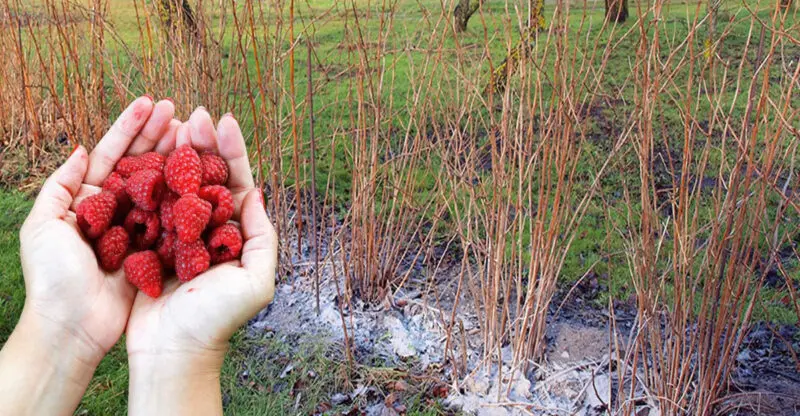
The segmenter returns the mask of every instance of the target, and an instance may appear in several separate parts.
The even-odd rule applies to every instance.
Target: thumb
[[[278,244],[276,233],[266,214],[262,198],[262,190],[253,188],[246,196],[242,204],[240,220],[244,241],[241,258],[243,267],[250,272],[255,281],[256,286],[264,290],[266,303],[270,303],[274,295],[275,277],[277,264]]]
[[[30,219],[39,220],[44,220],[64,217],[69,209],[74,197],[80,188],[88,168],[88,155],[86,149],[82,146],[78,146],[62,166],[57,169],[46,181],[36,199],[30,215]]]

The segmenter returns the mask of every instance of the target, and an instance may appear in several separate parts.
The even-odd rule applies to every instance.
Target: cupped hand
[[[261,191],[255,187],[244,139],[238,123],[231,115],[223,116],[215,130],[210,115],[202,108],[198,108],[185,123],[178,128],[176,142],[167,144],[174,146],[188,143],[198,151],[209,151],[219,154],[227,163],[229,170],[227,186],[233,194],[236,209],[233,219],[240,223],[244,242],[240,261],[234,261],[213,266],[187,283],[180,284],[174,277],[168,277],[161,295],[154,299],[140,292],[136,297],[127,328],[127,346],[134,379],[135,366],[144,361],[149,363],[182,361],[187,364],[195,358],[209,357],[217,366],[221,364],[229,339],[237,329],[273,300],[275,272],[277,262],[277,240],[275,232],[265,212]]]
[[[86,346],[90,356],[98,361],[118,340],[126,326],[135,294],[135,288],[126,281],[122,271],[109,273],[101,269],[90,244],[81,234],[77,225],[74,209],[79,200],[99,191],[103,181],[124,154],[138,154],[154,149],[158,144],[163,149],[173,147],[180,122],[173,120],[174,106],[169,100],[155,103],[149,97],[140,97],[127,107],[90,155],[82,146],[77,147],[65,163],[48,178],[41,190],[29,215],[20,229],[21,259],[26,288],[26,296],[23,318],[34,319],[45,323],[44,327],[66,332]]]

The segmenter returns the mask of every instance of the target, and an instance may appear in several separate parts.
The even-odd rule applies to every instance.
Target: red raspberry
[[[178,279],[182,282],[187,282],[191,280],[201,273],[207,270],[210,265],[210,256],[203,243],[202,240],[196,240],[187,243],[176,239],[175,248],[175,268]]]
[[[170,268],[174,268],[175,262],[175,243],[177,240],[175,232],[163,231],[156,246],[156,251],[164,267]]]
[[[200,155],[203,172],[202,185],[223,185],[227,182],[228,174],[228,168],[224,159],[215,154],[206,152]]]
[[[225,224],[232,216],[234,212],[234,202],[232,194],[226,187],[219,185],[212,185],[202,187],[197,195],[212,204],[212,213],[209,226],[213,227]]]
[[[176,194],[169,191],[162,201],[159,207],[159,211],[161,226],[165,229],[169,231],[174,231],[174,222],[173,207],[175,203],[180,197]]]
[[[117,200],[117,206],[114,218],[112,224],[121,224],[124,220],[132,205],[129,197],[125,189],[125,180],[119,173],[113,172],[103,181],[102,190],[110,192],[114,194]]]
[[[208,242],[208,250],[210,254],[212,264],[215,264],[230,261],[239,258],[243,244],[241,232],[237,226],[229,223],[218,227],[211,231]]]
[[[179,199],[173,206],[173,220],[174,226],[178,239],[184,242],[190,242],[199,239],[209,221],[211,214],[211,204],[195,195],[191,194],[187,194]]]
[[[177,148],[170,154],[165,163],[164,168],[164,174],[167,185],[170,189],[182,196],[188,194],[196,194],[199,190],[202,179],[202,167],[200,158],[195,150],[190,145],[186,144]]]
[[[95,239],[99,237],[104,233],[111,223],[114,216],[117,204],[117,200],[113,193],[104,191],[86,198],[77,206],[76,211],[77,221],[80,228],[88,239]]]
[[[133,208],[126,218],[124,225],[135,248],[142,250],[146,250],[155,243],[159,236],[159,220],[157,214],[151,211],[146,211],[139,208]]]
[[[167,190],[164,183],[164,178],[161,171],[152,169],[138,171],[131,175],[126,182],[126,190],[131,200],[137,207],[149,211],[155,211],[158,207],[160,202]]]
[[[162,293],[163,283],[162,267],[158,257],[157,253],[151,250],[147,250],[131,254],[124,260],[124,268],[127,280],[141,291],[152,298],[156,298]]]
[[[117,199],[118,205],[124,201],[128,201],[128,196],[125,189],[125,180],[120,174],[116,172],[112,172],[104,181],[102,185],[102,190],[110,192],[114,194]]]
[[[149,169],[159,170],[159,171],[163,170],[166,158],[162,155],[156,152],[150,152],[136,156],[127,156],[120,159],[116,166],[115,170],[122,176],[126,178],[138,171]]]
[[[102,268],[108,271],[116,271],[121,267],[129,245],[129,239],[128,234],[124,228],[120,226],[114,226],[104,233],[97,242],[95,248],[99,262]]]

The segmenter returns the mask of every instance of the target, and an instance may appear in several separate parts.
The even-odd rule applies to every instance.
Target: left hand
[[[81,236],[74,209],[80,199],[98,192],[103,182],[119,159],[126,154],[137,154],[152,150],[159,141],[166,141],[171,134],[173,142],[179,121],[173,121],[174,105],[168,101],[154,103],[150,97],[141,97],[131,103],[89,155],[82,146],[78,146],[68,160],[46,181],[20,231],[21,259],[26,288],[26,298],[22,321],[36,320],[39,328],[49,328],[77,342],[83,351],[82,360],[98,362],[117,341],[125,328],[135,294],[135,288],[127,282],[122,271],[109,273],[100,268],[90,243]]]

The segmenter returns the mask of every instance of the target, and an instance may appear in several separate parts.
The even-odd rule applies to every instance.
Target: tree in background
[[[622,23],[626,21],[628,16],[628,0],[605,0],[606,18],[610,22]]]
[[[466,31],[468,22],[472,15],[480,8],[482,1],[480,0],[459,0],[459,1],[453,12],[456,32],[462,32]]]
[[[708,33],[704,50],[705,56],[708,61],[714,56],[714,51],[716,40],[717,24],[718,12],[721,5],[721,0],[708,0],[707,6],[708,24]]]
[[[523,33],[520,41],[510,52],[497,68],[493,70],[488,84],[485,90],[486,93],[499,92],[504,91],[507,81],[508,75],[514,72],[517,64],[522,57],[525,56],[535,41],[536,34],[545,27],[545,21],[543,12],[544,6],[544,0],[529,0],[529,13],[528,24]]]
[[[198,27],[194,12],[187,0],[159,0],[155,2],[162,24],[166,30],[175,32],[190,40],[199,36]]]

